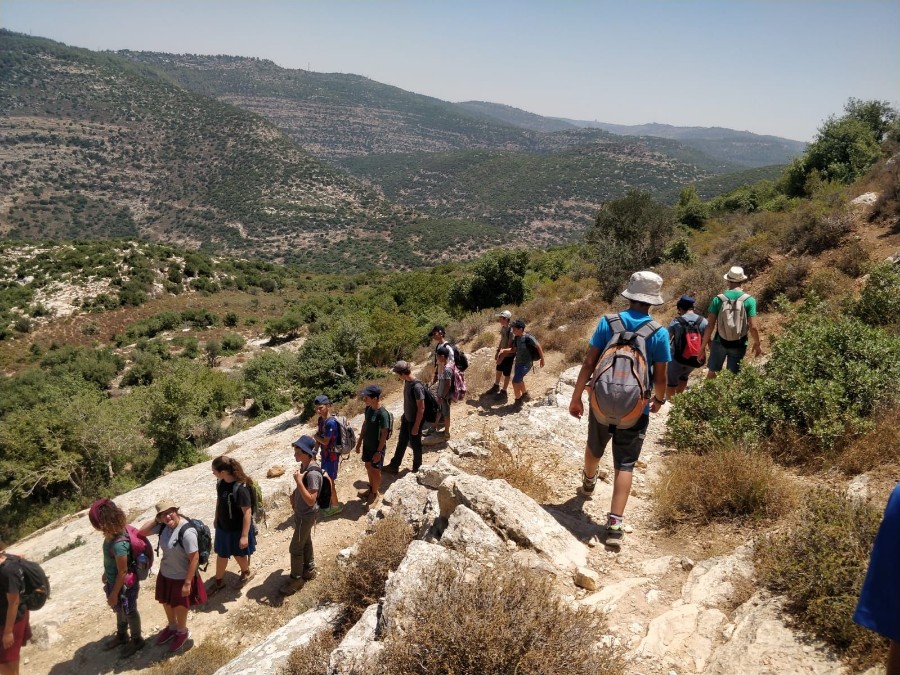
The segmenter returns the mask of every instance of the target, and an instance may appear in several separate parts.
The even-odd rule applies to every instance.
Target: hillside
[[[539,132],[551,132],[577,129],[579,125],[558,119],[541,116],[521,109],[506,105],[482,101],[465,101],[456,105],[468,111],[496,119],[517,127]]]

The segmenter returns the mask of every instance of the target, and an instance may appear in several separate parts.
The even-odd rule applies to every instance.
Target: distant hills
[[[737,157],[740,143],[758,156],[760,137],[721,129],[722,144],[709,137],[622,136],[584,123],[548,118],[492,103],[450,103],[352,75],[315,73],[282,68],[269,61],[242,57],[179,55],[137,52],[99,53],[0,30],[0,163],[0,236],[23,238],[143,238],[234,254],[295,262],[323,271],[350,264],[357,268],[410,267],[471,257],[490,247],[512,243],[546,245],[578,239],[602,203],[635,186],[667,199],[686,183],[707,181],[753,164],[753,158]]]

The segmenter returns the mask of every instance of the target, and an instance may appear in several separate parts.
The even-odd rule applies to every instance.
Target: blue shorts
[[[707,365],[710,372],[720,372],[727,359],[727,369],[736,375],[739,371],[740,367],[740,362],[745,356],[747,349],[747,344],[737,347],[725,347],[717,340],[713,340],[710,345],[710,352]]]
[[[336,459],[331,460],[325,459],[328,453],[323,453],[321,464],[323,472],[330,476],[334,482],[336,481],[340,462],[340,455],[335,453]]]
[[[242,557],[252,555],[255,551],[256,547],[255,532],[255,527],[251,524],[248,540],[248,547],[244,549],[240,548],[239,543],[241,531],[229,531],[218,528],[215,529],[214,550],[218,557],[227,558],[234,556]]]
[[[514,375],[512,381],[515,385],[523,382],[526,375],[532,368],[534,364],[516,364],[514,370]]]

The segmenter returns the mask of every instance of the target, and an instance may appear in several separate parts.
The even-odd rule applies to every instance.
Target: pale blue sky
[[[566,0],[472,1],[382,0],[278,1],[0,0],[0,26],[92,49],[124,49],[241,55],[267,58],[285,67],[361,74],[384,83],[447,100],[489,100],[546,115],[628,124],[656,122],[679,125],[722,126],[809,141],[828,114],[840,113],[848,96],[900,103],[900,0],[717,0],[652,1]]]

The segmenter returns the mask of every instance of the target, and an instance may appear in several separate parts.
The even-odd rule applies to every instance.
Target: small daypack
[[[423,421],[432,423],[436,421],[440,414],[440,404],[436,394],[429,386],[422,385],[424,392],[424,410]],[[409,420],[410,426],[415,420]]]
[[[198,568],[206,571],[211,553],[212,549],[212,534],[209,528],[202,520],[194,518],[186,518],[188,524],[179,531],[175,544],[183,547],[182,540],[185,529],[195,529],[197,536],[199,557]]]
[[[6,554],[8,560],[17,565],[23,582],[24,590],[19,600],[31,611],[36,611],[42,608],[50,596],[50,586],[48,577],[39,564],[16,555]]]
[[[452,401],[457,402],[465,399],[467,388],[465,377],[458,367],[454,367],[452,370],[452,375],[450,397]]]
[[[601,355],[588,386],[590,406],[595,418],[602,424],[623,429],[632,427],[639,421],[651,392],[650,368],[647,356],[646,343],[661,326],[655,320],[650,320],[635,331],[627,331],[619,314],[612,314],[605,317],[612,331],[612,336]]]
[[[457,368],[460,372],[464,372],[469,366],[467,355],[454,344],[449,345],[452,348],[454,356],[454,362]]]
[[[126,525],[125,532],[114,540],[114,543],[127,540],[129,543],[129,570],[135,574],[138,580],[144,581],[149,577],[154,559],[154,551],[151,543],[147,536],[142,534],[138,529],[131,525]]]
[[[333,489],[333,482],[330,476],[317,466],[309,466],[308,471],[318,472],[321,476],[321,486],[317,494],[316,501],[320,509],[328,509],[331,505],[331,497]]]
[[[343,458],[348,458],[356,446],[356,438],[355,433],[352,427],[344,416],[331,416],[337,423],[339,431],[337,442],[335,447],[331,448],[330,452],[338,453]]]
[[[680,316],[675,319],[677,323],[672,336],[672,351],[673,357],[678,363],[693,367],[699,367],[701,364],[700,360],[703,332],[700,328],[703,318],[699,316],[692,321]]]
[[[749,330],[749,321],[744,302],[752,296],[744,292],[737,298],[733,300],[729,299],[726,294],[722,293],[717,296],[721,302],[716,326],[716,330],[720,338],[727,342],[736,342],[742,340],[747,334]]]
[[[384,409],[388,417],[388,424],[387,428],[388,432],[386,438],[386,440],[390,439],[392,435],[394,426],[394,414],[385,408]]]
[[[537,347],[537,342],[535,337],[529,333],[525,333],[522,337],[525,343],[525,345],[533,361],[539,361],[541,357],[540,352]]]

